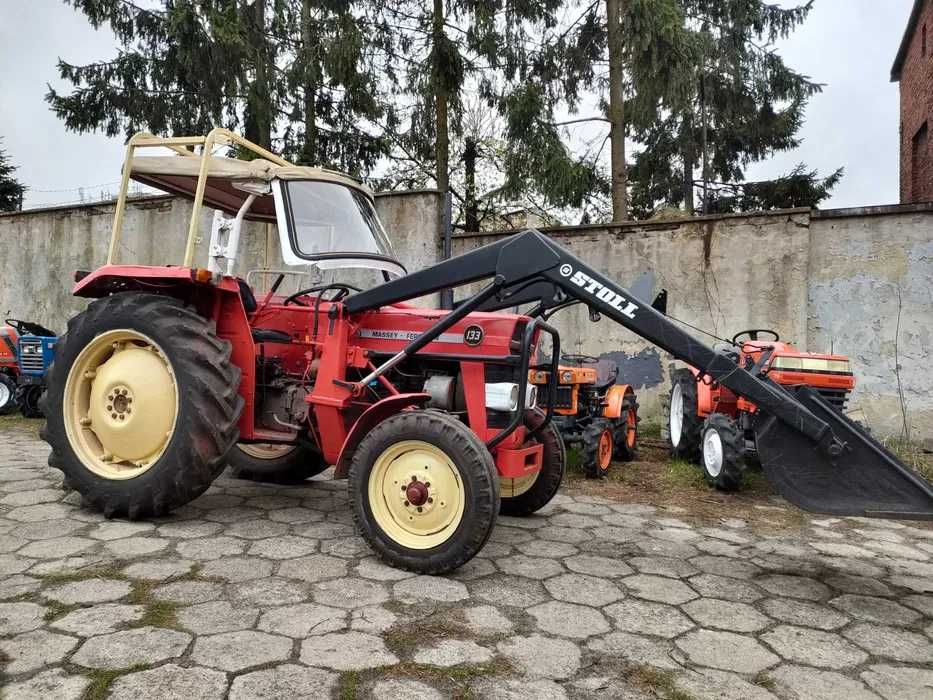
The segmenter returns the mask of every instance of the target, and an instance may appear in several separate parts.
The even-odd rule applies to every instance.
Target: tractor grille
[[[848,390],[842,390],[822,388],[818,388],[817,391],[821,397],[835,408],[840,411],[844,410],[847,402],[848,394]]]
[[[571,408],[573,403],[572,388],[571,386],[563,385],[559,385],[556,390],[555,408],[562,409],[567,409]],[[543,392],[542,397],[546,395],[546,388],[542,387]]]
[[[37,340],[33,341],[25,340],[21,342],[20,363],[23,371],[43,371],[44,367],[44,361],[42,351],[42,342]]]

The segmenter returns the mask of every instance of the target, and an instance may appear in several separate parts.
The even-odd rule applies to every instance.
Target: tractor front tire
[[[163,515],[201,496],[225,466],[227,453],[238,439],[237,421],[244,404],[238,393],[241,370],[230,362],[231,344],[216,337],[213,324],[177,299],[148,293],[124,292],[93,301],[86,310],[69,321],[67,334],[60,339],[41,407],[48,419],[41,436],[53,447],[48,464],[64,472],[66,484],[80,493],[85,503],[103,512],[106,517],[140,518]]]
[[[17,386],[15,380],[5,373],[0,373],[0,415],[6,415],[15,411],[18,405],[17,400]]]
[[[480,551],[491,534],[499,508],[499,490],[498,477],[491,454],[475,433],[453,416],[436,411],[405,410],[382,421],[363,438],[353,456],[348,473],[348,492],[357,529],[381,559],[394,567],[429,575],[443,574],[457,569]]]
[[[597,418],[592,420],[582,433],[582,452],[581,467],[587,476],[593,478],[605,478],[608,474],[616,448],[615,439],[617,429],[612,420],[601,418]]]
[[[19,404],[21,414],[26,418],[41,418],[43,414],[39,404],[45,387],[38,385],[25,385],[19,387],[17,393],[17,400]]]
[[[680,369],[672,373],[672,385],[668,405],[668,437],[670,452],[673,457],[686,460],[698,464],[701,459],[700,441],[703,421],[698,412],[698,400],[696,378],[690,370]]]
[[[501,514],[510,516],[525,517],[539,510],[549,503],[556,494],[562,481],[566,467],[566,450],[560,433],[553,420],[534,437],[543,445],[542,465],[539,472],[528,476],[515,479],[500,479]],[[525,427],[532,429],[536,428],[545,420],[545,413],[538,408],[526,412]]]
[[[615,425],[614,442],[614,458],[620,461],[627,462],[635,460],[638,455],[638,424],[641,420],[638,416],[639,405],[634,391],[630,387],[623,398],[621,414]]]
[[[734,419],[724,414],[714,413],[705,421],[702,432],[702,465],[707,483],[721,491],[731,492],[739,490],[743,484],[744,462],[744,435]]]
[[[329,467],[319,453],[309,447],[302,445],[245,444],[240,443],[233,448],[228,455],[227,461],[234,478],[258,482],[286,485],[298,484],[325,471]]]

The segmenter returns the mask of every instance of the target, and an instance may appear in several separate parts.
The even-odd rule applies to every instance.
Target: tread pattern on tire
[[[635,460],[638,455],[638,424],[642,420],[638,415],[639,406],[634,391],[626,394],[623,400],[621,417],[617,420],[618,424],[614,433],[615,449],[614,458],[619,461],[627,462]],[[636,418],[635,431],[635,441],[630,448],[627,443],[628,424],[627,419],[628,413],[634,409]]]
[[[721,491],[728,492],[738,491],[742,487],[745,464],[744,465],[744,436],[734,419],[724,414],[712,413],[704,423],[702,434],[704,441],[708,430],[713,429],[719,434],[723,449],[723,463],[722,468],[718,476],[714,477],[707,471],[703,462],[704,477],[710,485]]]
[[[562,436],[552,420],[536,437],[543,444],[542,468],[534,484],[525,492],[513,498],[501,498],[500,513],[507,516],[524,517],[538,511],[550,502],[556,494],[562,482],[566,468],[566,451]],[[535,428],[544,420],[545,415],[539,408],[526,412],[526,427]]]
[[[232,343],[217,337],[215,325],[174,297],[139,292],[123,292],[92,301],[86,310],[69,320],[66,334],[60,338],[48,376],[48,388],[40,402],[40,407],[48,419],[40,434],[52,447],[48,465],[62,471],[68,484],[81,493],[84,500],[108,517],[127,517],[131,519],[161,515],[189,502],[204,492],[225,467],[227,453],[238,439],[238,421],[244,403],[238,392],[241,370],[231,363]],[[83,347],[98,334],[116,328],[132,328],[149,336],[159,344],[169,358],[178,383],[179,411],[176,421],[183,428],[175,431],[162,457],[148,470],[136,478],[123,481],[109,480],[96,475],[85,467],[70,446],[65,429],[62,407],[64,389],[71,363]]]
[[[671,396],[675,386],[680,384],[682,393],[684,410],[681,439],[679,445],[674,446],[668,430],[668,445],[672,456],[699,464],[701,459],[700,442],[703,421],[698,414],[698,403],[696,379],[692,372],[686,369],[678,369],[673,372],[671,393],[668,398],[667,422],[670,426]]]
[[[263,460],[251,456],[234,446],[228,454],[227,461],[232,478],[262,483],[289,485],[298,484],[325,471],[329,466],[317,452],[299,444],[294,451],[274,460]],[[271,464],[261,464],[267,461]]]
[[[603,418],[595,418],[583,429],[582,434],[581,453],[582,451],[581,467],[586,475],[591,478],[605,478],[611,466],[611,456],[609,465],[603,470],[598,466],[599,456],[599,445],[602,434],[608,430],[613,439],[613,454],[615,450],[616,429],[612,420]]]
[[[455,570],[471,559],[482,549],[492,532],[499,509],[499,492],[498,477],[491,454],[476,434],[455,417],[442,411],[430,410],[408,410],[389,417],[375,426],[358,445],[351,461],[348,474],[348,489],[354,522],[358,531],[381,559],[391,566],[430,575],[442,574]],[[382,534],[368,507],[368,481],[375,459],[390,445],[401,440],[438,438],[445,441],[459,455],[449,455],[457,463],[464,485],[465,509],[460,526],[446,542],[431,549],[417,550],[405,548]]]

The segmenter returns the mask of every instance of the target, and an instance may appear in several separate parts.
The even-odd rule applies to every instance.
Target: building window
[[[920,201],[922,196],[929,196],[931,192],[925,191],[930,188],[929,178],[933,175],[930,171],[928,144],[928,122],[924,122],[912,138],[911,161],[911,200],[915,202]]]

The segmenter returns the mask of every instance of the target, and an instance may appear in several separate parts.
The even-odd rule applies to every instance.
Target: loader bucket
[[[846,445],[840,457],[833,459],[804,434],[788,426],[773,416],[760,415],[755,430],[758,452],[767,477],[787,500],[805,510],[824,514],[899,519],[933,520],[933,486],[902,463],[899,459],[861,428],[836,410],[809,387],[799,387],[791,391],[799,402],[830,425],[836,437]]]

